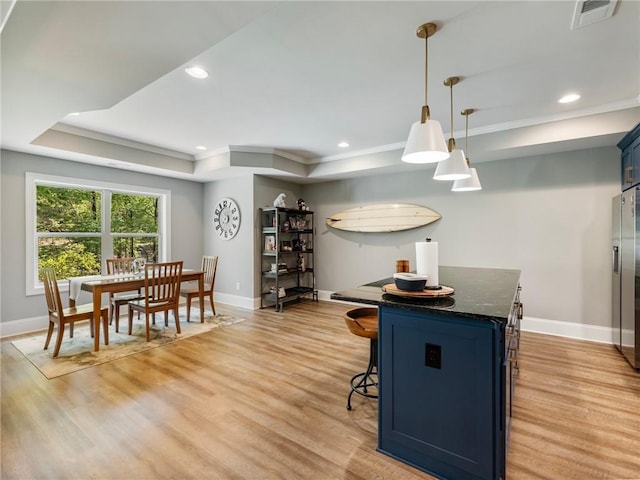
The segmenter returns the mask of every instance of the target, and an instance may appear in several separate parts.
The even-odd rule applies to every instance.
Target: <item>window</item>
[[[149,263],[154,263],[158,261],[159,236],[158,231],[158,212],[159,198],[155,196],[136,194],[112,193],[111,198],[111,236],[113,240],[113,252],[116,257],[142,257]]]
[[[170,196],[168,191],[139,187],[120,185],[27,173],[26,185],[27,235],[27,294],[40,294],[43,290],[38,274],[41,267],[54,267],[59,279],[82,275],[98,274],[102,271],[105,257],[142,257],[148,262],[164,261],[168,250],[167,215]]]

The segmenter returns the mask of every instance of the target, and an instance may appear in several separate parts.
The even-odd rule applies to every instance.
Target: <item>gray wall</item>
[[[204,249],[206,254],[218,256],[218,266],[215,285],[216,301],[252,308],[253,287],[254,229],[253,178],[250,174],[245,176],[207,183],[204,187],[203,214]],[[215,206],[221,198],[231,198],[237,203],[240,210],[241,220],[240,227],[235,237],[229,240],[220,239],[215,232],[213,221],[213,215]]]
[[[432,180],[434,168],[425,166],[424,170],[405,174],[383,175],[304,186],[303,197],[317,214],[316,263],[318,289],[334,291],[389,276],[394,272],[396,259],[407,258],[415,269],[415,241],[423,241],[428,236],[439,243],[440,265],[521,268],[525,314],[529,317],[609,327],[610,321],[610,260],[611,198],[620,191],[619,176],[619,151],[612,147],[476,164],[483,188],[480,192],[455,193],[450,191],[451,183]],[[324,219],[345,209],[376,203],[415,203],[434,209],[443,216],[435,223],[415,230],[384,234],[342,232],[326,226]]]
[[[293,208],[301,194],[302,186],[284,181],[249,174],[239,177],[226,179],[205,184],[203,217],[204,231],[204,246],[206,254],[219,255],[215,294],[216,301],[249,308],[259,307],[260,293],[260,255],[258,248],[262,241],[258,227],[260,223],[258,209],[267,206],[272,206],[274,199],[283,191],[286,195],[286,205]],[[213,226],[212,217],[215,206],[221,198],[230,197],[237,202],[241,212],[241,226],[236,236],[230,240],[223,240],[218,237]]]
[[[0,314],[0,322],[4,323],[24,318],[39,317],[46,313],[43,295],[25,296],[25,172],[32,172],[69,177],[167,189],[171,191],[171,259],[183,259],[186,266],[199,266],[203,248],[202,244],[203,234],[202,224],[203,186],[198,183],[101,167],[74,162],[2,150],[0,201],[1,238],[0,245],[1,286],[2,310]],[[88,302],[88,296],[80,299]]]
[[[316,253],[317,287],[328,293],[390,275],[398,258],[407,258],[415,268],[415,243],[429,236],[439,242],[440,264],[521,269],[526,317],[607,327],[610,320],[610,198],[619,192],[619,151],[614,147],[604,148],[476,164],[484,190],[478,192],[450,193],[450,183],[432,181],[433,167],[399,174],[371,176],[316,184],[300,185],[249,174],[206,184],[175,180],[6,151],[2,152],[0,196],[0,250],[1,322],[43,315],[43,300],[40,296],[26,297],[24,291],[25,239],[24,173],[28,171],[164,188],[172,191],[172,258],[184,258],[186,267],[198,267],[203,253],[220,256],[216,286],[216,301],[252,308],[260,299],[258,208],[270,205],[280,192],[287,193],[287,206],[293,207],[300,196],[316,213]],[[436,223],[414,230],[385,234],[360,234],[329,229],[323,219],[345,209],[371,204],[400,202],[421,204],[436,210],[444,217]],[[218,238],[213,229],[212,217],[214,204],[222,197],[234,198],[241,210],[242,222],[237,236],[229,242]]]
[[[254,272],[256,272],[254,280],[254,296],[256,305],[259,305],[261,290],[261,279],[260,275],[261,267],[261,257],[260,253],[263,244],[263,240],[260,233],[261,221],[258,211],[259,208],[273,206],[273,203],[280,193],[286,193],[285,204],[287,208],[297,208],[297,200],[302,197],[302,186],[284,181],[260,176],[255,176],[254,181],[254,193],[255,213],[254,222],[255,226],[254,249],[255,254],[254,263]]]

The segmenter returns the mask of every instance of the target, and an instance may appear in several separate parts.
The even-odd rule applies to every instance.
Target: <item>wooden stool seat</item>
[[[358,373],[351,378],[351,390],[348,397],[347,409],[351,411],[351,398],[354,393],[370,398],[378,398],[377,393],[372,393],[368,390],[373,387],[377,390],[378,385],[377,374],[377,359],[378,355],[377,351],[378,343],[378,312],[377,308],[365,307],[349,310],[344,316],[344,320],[352,334],[362,337],[370,339],[370,350],[369,363],[365,372]]]
[[[373,338],[377,339],[378,333],[378,313],[377,308],[356,308],[347,312],[344,317],[346,323],[350,331],[355,335],[367,338]]]

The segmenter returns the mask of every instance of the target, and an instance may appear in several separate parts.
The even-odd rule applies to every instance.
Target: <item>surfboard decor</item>
[[[441,218],[440,214],[426,207],[412,204],[378,204],[349,209],[338,213],[326,219],[326,224],[333,228],[346,231],[359,232],[392,232],[406,230],[421,227],[436,221]]]

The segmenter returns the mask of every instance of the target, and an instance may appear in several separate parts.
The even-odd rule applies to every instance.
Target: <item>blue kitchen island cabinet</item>
[[[505,387],[503,361],[503,348],[504,328],[500,324],[440,315],[435,313],[421,313],[381,306],[379,313],[379,349],[380,353],[379,402],[379,437],[378,450],[441,478],[460,480],[465,479],[498,479],[505,477]]]
[[[379,309],[378,355],[378,387],[379,399],[378,450],[441,479],[458,480],[501,480],[506,478],[506,462],[513,397],[518,369],[519,336],[522,307],[520,300],[520,270],[443,266],[439,266],[440,283],[455,288],[452,296],[423,299],[411,298],[383,293],[381,286],[394,282],[391,277],[332,294],[333,299],[376,305]]]

